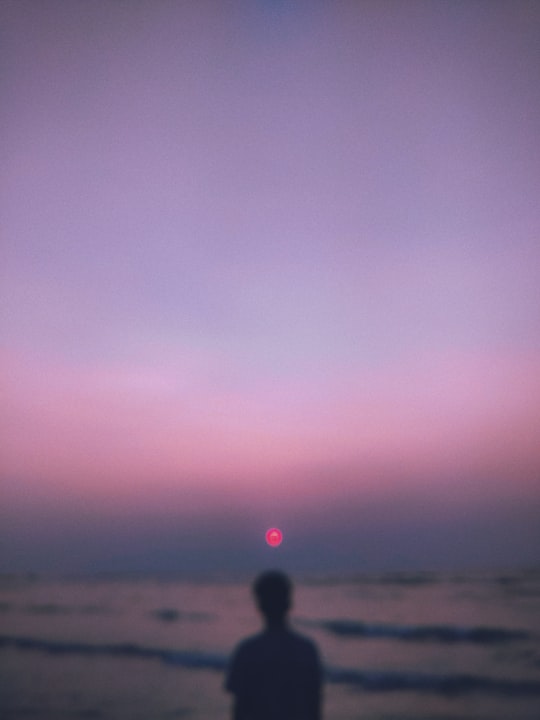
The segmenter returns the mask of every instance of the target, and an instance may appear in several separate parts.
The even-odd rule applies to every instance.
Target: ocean
[[[224,671],[232,649],[241,638],[258,631],[261,622],[251,600],[249,582],[168,580],[112,577],[54,579],[7,576],[0,578],[0,714],[1,720],[87,718],[103,720],[161,720],[179,718],[194,720],[221,720],[230,716],[230,698],[223,690]],[[540,716],[540,570],[500,573],[402,573],[296,579],[291,625],[317,642],[325,666],[324,720],[503,720],[537,720]]]

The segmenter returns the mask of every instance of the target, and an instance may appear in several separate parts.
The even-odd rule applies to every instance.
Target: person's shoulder
[[[263,636],[262,633],[258,633],[247,637],[241,640],[236,647],[235,651],[235,655],[243,655],[248,654],[254,651],[261,644]]]
[[[293,629],[290,629],[289,632],[290,636],[298,643],[303,645],[307,645],[315,647],[315,642],[309,637],[301,633],[300,633]]]
[[[294,630],[290,630],[289,634],[292,641],[298,648],[298,649],[307,653],[318,654],[317,646],[315,642],[310,638]]]

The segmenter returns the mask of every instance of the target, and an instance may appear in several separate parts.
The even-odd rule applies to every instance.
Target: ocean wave
[[[121,612],[120,610],[114,611],[112,609],[102,605],[66,605],[55,603],[48,603],[30,604],[17,608],[10,603],[0,602],[0,612],[8,612],[15,609],[21,612],[32,615],[55,616],[80,615],[104,615],[117,614]],[[167,623],[179,621],[190,622],[204,622],[212,620],[215,616],[207,613],[195,612],[186,612],[172,608],[159,608],[147,613],[156,620]]]
[[[450,696],[477,693],[493,694],[511,697],[525,695],[540,695],[540,682],[532,680],[507,679],[463,674],[443,675],[436,675],[421,673],[393,672],[389,671],[359,671],[344,669],[328,669],[327,676],[329,682],[354,686],[363,691],[374,692],[414,691],[421,693],[430,693]]]
[[[147,647],[132,643],[108,644],[92,644],[80,642],[63,642],[16,636],[8,636],[2,635],[0,639],[0,648],[12,648],[20,650],[44,652],[53,655],[68,655],[73,654],[91,656],[103,656],[154,659],[169,664],[177,665],[188,668],[198,668],[223,671],[227,664],[227,656],[195,651],[184,651]]]
[[[436,625],[407,626],[384,624],[370,624],[352,620],[337,619],[335,620],[298,620],[299,624],[311,627],[318,627],[332,634],[342,637],[357,637],[373,639],[388,639],[406,641],[452,643],[498,644],[531,639],[531,634],[526,631],[510,629],[487,627],[467,627]]]
[[[443,575],[432,572],[390,572],[382,574],[350,574],[310,575],[306,576],[302,579],[303,584],[314,586],[333,586],[346,584],[349,585],[400,586],[411,587],[429,585],[440,583],[444,579]]]
[[[74,614],[95,615],[110,614],[111,610],[105,606],[99,605],[93,605],[71,606],[54,603],[40,603],[27,605],[23,607],[23,611],[29,614],[36,615],[70,615]]]
[[[203,622],[208,621],[214,618],[214,616],[207,613],[187,612],[180,611],[174,608],[160,608],[151,612],[150,615],[159,621],[167,623],[179,621],[198,622]]]
[[[393,573],[388,573],[378,576],[377,581],[378,584],[387,585],[419,586],[435,584],[440,581],[440,576],[434,573],[428,572],[419,572],[415,573],[405,572],[395,572]]]
[[[393,692],[397,691],[449,695],[460,695],[475,692],[507,696],[540,695],[540,682],[532,680],[507,679],[461,674],[437,675],[420,673],[360,670],[343,668],[326,668],[326,681],[335,684],[345,684],[362,691],[371,692]],[[153,648],[130,643],[116,644],[91,644],[79,642],[61,642],[16,636],[4,636],[0,637],[0,649],[10,649],[41,652],[53,655],[64,655],[107,656],[117,658],[136,658],[161,661],[166,664],[185,668],[224,672],[229,658],[225,655],[192,650],[176,650]]]

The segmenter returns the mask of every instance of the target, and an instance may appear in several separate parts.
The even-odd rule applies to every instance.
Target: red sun
[[[281,531],[277,528],[269,528],[266,533],[266,541],[268,545],[272,547],[276,547],[280,545],[283,539],[283,535]]]

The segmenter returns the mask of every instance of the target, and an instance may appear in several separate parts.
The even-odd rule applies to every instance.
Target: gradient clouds
[[[492,541],[470,541],[474,561],[497,563],[497,537],[510,536],[505,562],[526,562],[539,502],[540,368],[538,61],[539,13],[535,3],[229,3],[7,3],[3,3],[3,219],[2,324],[5,397],[2,414],[4,515],[8,524],[5,565],[12,568],[26,518],[34,516],[37,538],[22,554],[31,566],[34,546],[45,543],[53,518],[74,538],[80,517],[102,518],[104,534],[136,517],[125,547],[176,520],[213,554],[212,545],[268,524],[290,524],[307,544],[324,508],[329,508],[322,535],[329,557],[345,559],[361,536],[360,508],[376,507],[375,517],[389,516],[379,558],[390,563],[391,547],[412,543],[407,562],[448,563],[466,558],[442,541],[420,557],[414,536],[423,521],[428,545],[438,522],[446,541],[475,526]],[[86,564],[98,568],[108,561],[97,549]],[[164,529],[163,547],[175,543]],[[300,542],[295,557],[308,557]]]

